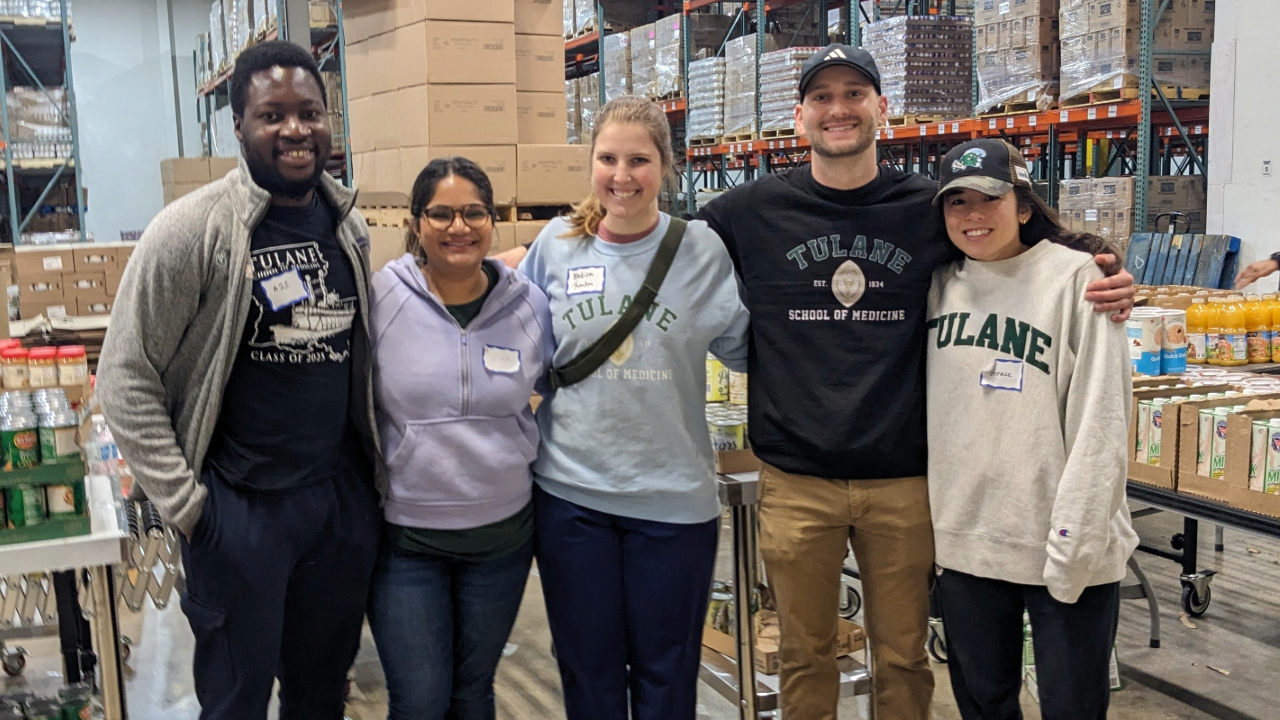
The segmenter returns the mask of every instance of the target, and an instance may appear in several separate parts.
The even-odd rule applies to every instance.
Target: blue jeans
[[[695,720],[702,631],[707,610],[719,531],[719,518],[697,524],[679,524],[633,519],[592,510],[551,495],[535,485],[534,491],[537,555],[549,622],[561,676],[568,720]]]
[[[369,608],[369,620],[385,675],[389,698],[389,720],[493,720],[496,714],[493,685],[496,669],[519,608],[532,564],[533,540],[502,558],[485,562],[456,561],[406,551],[394,546],[384,547],[375,569]]]

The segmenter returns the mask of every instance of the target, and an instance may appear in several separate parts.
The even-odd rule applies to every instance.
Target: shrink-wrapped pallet
[[[796,47],[766,53],[760,56],[760,83],[761,131],[780,131],[794,128],[795,107],[799,100],[797,89],[804,61],[822,49],[814,47]]]
[[[630,48],[630,36],[628,32],[618,32],[606,36],[604,40],[604,53],[603,64],[606,87],[606,102],[620,96],[633,94],[632,87],[632,62]]]
[[[866,27],[865,47],[875,59],[881,74],[882,93],[888,100],[888,117],[903,117],[909,115],[962,116],[972,112],[973,21],[968,18],[941,16],[903,16],[871,24]]]
[[[1034,104],[1036,109],[1048,109],[1058,100],[1060,79],[1059,12],[1058,0],[1027,0],[1013,7],[998,0],[979,0],[975,13],[975,54],[979,96],[977,112],[985,112],[999,106]]]
[[[717,138],[725,134],[723,115],[725,103],[725,84],[726,58],[714,57],[691,62],[689,68],[689,93],[687,101],[687,135],[689,140],[712,138]]]

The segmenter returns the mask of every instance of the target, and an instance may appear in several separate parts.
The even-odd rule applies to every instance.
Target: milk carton
[[[1147,463],[1148,442],[1152,408],[1152,400],[1139,400],[1138,415],[1136,422],[1136,442],[1134,450],[1134,461],[1142,463]]]
[[[1214,409],[1214,427],[1211,441],[1210,460],[1210,478],[1222,478],[1225,470],[1225,461],[1227,430],[1227,417],[1233,409],[1224,407]]]
[[[1163,337],[1163,318],[1159,309],[1149,308],[1134,308],[1131,317],[1126,323],[1126,330],[1130,353],[1131,362],[1135,371],[1143,375],[1156,376],[1161,375],[1161,344]],[[1183,358],[1185,364],[1185,330],[1184,333],[1184,351]]]
[[[1275,494],[1280,494],[1280,418],[1268,421],[1268,438],[1266,452],[1266,463],[1260,482],[1255,484],[1254,479],[1250,478],[1250,489]]]
[[[1249,478],[1250,487],[1262,484],[1262,477],[1265,472],[1266,452],[1269,441],[1269,426],[1267,421],[1253,421],[1251,433],[1251,448]]]
[[[1212,438],[1214,433],[1215,421],[1214,409],[1210,408],[1199,409],[1198,417],[1197,474],[1207,477],[1211,475],[1211,468],[1210,463]]]

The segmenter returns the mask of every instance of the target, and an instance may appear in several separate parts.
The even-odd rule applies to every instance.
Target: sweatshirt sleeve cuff
[[[194,489],[184,502],[176,503],[176,507],[170,504],[171,512],[159,502],[156,503],[165,521],[177,527],[186,537],[190,537],[203,511],[208,488],[196,481]]]
[[[1074,604],[1086,588],[1091,575],[1082,568],[1077,568],[1059,563],[1050,558],[1046,562],[1044,573],[1044,579],[1050,595],[1056,600],[1065,604]]]

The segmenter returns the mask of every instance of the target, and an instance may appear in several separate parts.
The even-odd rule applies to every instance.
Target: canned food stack
[[[747,432],[747,374],[729,370],[714,355],[708,354],[706,362],[706,418],[711,435],[713,450],[720,452],[745,450],[750,447]]]
[[[881,73],[881,94],[888,98],[888,115],[894,117],[921,114],[951,116],[965,116],[971,114],[973,39],[973,22],[970,18],[950,17],[903,16],[867,25],[865,37],[865,48],[875,59]]]
[[[687,102],[687,135],[689,139],[718,138],[725,133],[724,115],[726,62],[725,58],[714,57],[690,63],[689,72],[690,93]]]
[[[795,108],[798,101],[798,86],[804,62],[822,48],[813,47],[795,47],[766,53],[760,56],[761,131],[794,129],[795,121]]]
[[[8,391],[0,395],[0,434],[4,455],[4,471],[34,468],[42,464],[82,463],[78,436],[79,416],[72,408],[63,390],[58,388],[33,391]]]

